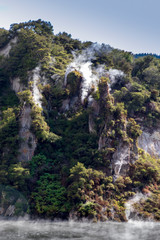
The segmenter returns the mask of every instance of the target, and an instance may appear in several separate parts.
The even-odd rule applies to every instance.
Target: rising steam
[[[93,60],[97,58],[95,57],[103,54],[107,54],[112,50],[110,46],[102,44],[103,45],[96,44],[92,44],[91,46],[81,52],[81,54],[76,54],[74,51],[73,56],[73,60],[69,65],[67,68],[65,76],[64,84],[66,87],[67,83],[67,77],[69,73],[75,70],[76,70],[82,74],[83,80],[82,78],[81,89],[81,100],[83,104],[85,98],[88,96],[89,91],[93,85],[95,89],[98,84],[99,79],[103,76],[109,76],[110,80],[110,86],[116,82],[117,77],[121,77],[125,74],[122,71],[114,69],[110,69],[109,71],[106,70],[104,65],[100,65],[96,68],[93,67],[92,59]]]
[[[38,85],[40,78],[40,66],[38,66],[32,71],[33,75],[32,77],[33,85],[33,99],[36,105],[37,105],[42,108],[42,104],[41,100],[42,96],[38,87]]]

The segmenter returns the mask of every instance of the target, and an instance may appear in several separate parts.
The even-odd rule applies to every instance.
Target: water
[[[135,240],[160,240],[160,223],[146,222],[138,222],[130,221],[126,223],[105,222],[101,223],[77,222],[72,221],[64,222],[57,222],[39,221],[33,222],[35,221],[8,221],[0,220],[0,240],[57,240],[61,239],[78,240]]]

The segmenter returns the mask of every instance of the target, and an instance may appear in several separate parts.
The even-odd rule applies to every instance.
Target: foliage
[[[28,169],[21,164],[23,163],[18,163],[16,164],[12,164],[9,166],[8,173],[9,184],[20,191],[27,192],[28,190],[26,185],[26,181],[28,180],[30,176],[29,173],[29,169]]]
[[[160,204],[160,188],[159,186],[155,184],[152,184],[148,186],[143,190],[145,193],[149,193],[149,194],[148,198],[140,201],[141,202],[134,205],[134,206],[137,212],[139,217],[144,219],[148,219],[148,218],[153,221],[159,221],[160,219],[160,210],[159,212]]]
[[[130,171],[130,176],[132,180],[134,185],[137,187],[137,186],[142,189],[145,186],[154,182],[158,182],[159,184],[160,178],[160,161],[154,158],[153,158],[148,154],[141,152],[141,149],[140,152],[139,158],[135,163],[135,164],[131,166]]]
[[[81,42],[65,32],[54,35],[51,23],[40,20],[16,24],[12,24],[9,31],[0,28],[0,48],[5,47],[12,39],[17,38],[17,43],[11,48],[8,58],[0,56],[0,183],[11,186],[22,192],[30,200],[31,214],[50,218],[59,217],[67,218],[70,212],[78,218],[87,217],[95,220],[107,220],[126,221],[125,212],[125,202],[134,195],[136,191],[142,191],[148,198],[135,206],[140,216],[149,217],[156,220],[160,220],[159,204],[160,186],[160,161],[140,150],[137,154],[137,140],[141,133],[141,128],[145,126],[154,128],[158,126],[160,114],[160,60],[149,55],[135,59],[132,53],[114,49],[107,45],[103,44],[95,49],[92,63],[95,68],[103,64],[106,71],[110,69],[118,69],[124,72],[123,79],[118,77],[110,90],[110,80],[107,74],[100,78],[96,89],[92,88],[89,94],[93,97],[93,102],[86,101],[82,105],[80,100],[81,90],[82,74],[76,70],[68,74],[66,87],[64,84],[64,79],[67,66],[73,59],[72,51],[79,53],[88,47],[92,48],[92,42]],[[25,107],[28,107],[31,111],[32,122],[30,131],[36,136],[37,147],[30,163],[18,163],[18,151],[21,139],[19,139],[20,117]],[[124,174],[113,177],[114,172],[112,158],[121,144],[130,149],[130,158]],[[42,109],[34,103],[32,88],[30,80],[31,71],[37,66],[41,68],[39,88],[42,94]],[[17,76],[24,89],[16,95],[11,88],[12,83]],[[17,213],[21,210],[22,206],[16,201]],[[66,102],[70,106],[67,111],[63,107]],[[89,124],[93,125],[94,131],[89,132]],[[74,96],[78,98],[77,103],[73,104]]]
[[[35,192],[32,193],[31,198],[32,204],[31,202],[31,207],[35,209],[37,214],[49,217],[53,217],[62,215],[63,216],[68,210],[68,206],[66,203],[66,191],[64,187],[62,187],[62,186],[57,175],[50,174],[46,173],[47,174],[42,175],[38,181],[37,180],[37,185],[35,189]]]
[[[27,73],[27,71],[29,71],[33,69],[37,66],[39,62],[44,62],[47,57],[48,57],[50,53],[51,43],[51,38],[48,37],[48,34],[51,34],[52,30],[49,30],[50,26],[44,22],[42,22],[38,20],[37,22],[33,21],[33,22],[24,23],[20,24],[15,24],[11,25],[10,32],[15,35],[18,36],[18,41],[11,50],[9,59],[6,59],[4,65],[5,70],[8,75],[13,78],[18,76],[22,79],[20,80],[26,81]],[[44,33],[45,31],[46,35]]]
[[[136,139],[141,135],[142,131],[141,132],[140,127],[137,123],[136,125],[136,121],[134,119],[130,118],[129,120],[128,118],[127,129],[127,133],[130,138],[135,139]]]
[[[82,80],[82,78],[81,74],[77,71],[76,70],[68,74],[67,79],[67,88],[69,92],[69,96],[71,97],[76,95],[76,94],[78,95],[80,89],[80,85]]]
[[[85,217],[89,216],[92,217],[96,216],[98,217],[100,210],[104,205],[108,205],[108,201],[106,201],[105,192],[106,194],[107,187],[112,181],[112,177],[106,177],[104,173],[101,171],[94,170],[91,168],[86,169],[83,164],[78,162],[70,171],[70,177],[68,189],[68,197],[70,200],[72,204],[72,206],[76,206],[80,215],[81,216],[85,216]],[[97,207],[99,204],[99,210]]]
[[[18,23],[12,24],[11,23],[10,30],[12,32],[17,32],[19,30],[23,29],[27,29],[31,30],[37,34],[40,35],[47,35],[47,36],[52,34],[53,32],[53,27],[50,22],[43,21],[40,19],[36,20],[38,21],[31,21],[30,19],[30,21],[17,24]]]
[[[44,141],[46,140],[50,142],[54,142],[60,138],[55,134],[54,133],[49,131],[49,129],[50,129],[41,113],[42,109],[37,106],[34,105],[32,109],[32,111],[31,115],[33,120],[32,121],[32,128],[34,132],[35,133],[37,138],[42,141]]]
[[[0,28],[0,48],[3,48],[9,41],[9,31],[6,30],[2,28]]]
[[[71,53],[74,50],[80,50],[82,47],[82,45],[80,41],[76,39],[72,39],[71,34],[69,34],[65,32],[57,34],[54,38],[54,42],[62,45],[67,52],[67,53]]]
[[[78,208],[78,213],[79,213],[81,217],[86,217],[90,216],[94,217],[96,214],[95,203],[91,202],[87,201],[89,202],[87,202],[83,204],[82,203],[79,209]]]
[[[8,210],[10,206],[14,206],[13,215],[13,216],[17,217],[22,216],[22,218],[29,209],[29,205],[27,199],[18,191],[11,187],[7,186],[1,184],[0,187],[0,203],[3,210],[1,211],[5,211],[7,214],[7,208]],[[10,213],[6,215],[9,216]]]

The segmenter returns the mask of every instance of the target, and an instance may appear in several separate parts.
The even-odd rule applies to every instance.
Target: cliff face
[[[20,78],[16,77],[18,78],[12,79],[11,80],[11,86],[13,90],[14,92],[15,90],[16,95],[19,91],[20,92],[24,89],[24,85],[21,83]]]
[[[31,132],[31,126],[32,122],[31,115],[31,106],[30,106],[24,102],[20,112],[19,123],[20,124],[19,133],[20,142],[18,158],[19,161],[22,162],[30,161],[34,155],[34,152],[36,148],[36,139],[35,135]],[[11,80],[11,86],[12,88],[18,96],[18,93],[23,92],[26,88],[23,83],[22,84],[19,78],[16,78]]]
[[[31,116],[31,107],[26,105],[25,102],[23,106],[21,109],[19,120],[20,125],[19,134],[20,142],[18,158],[19,161],[30,161],[32,158],[34,154],[34,152],[36,148],[36,140],[35,136],[31,131],[31,125],[32,121]],[[19,77],[15,77],[17,78],[10,79],[11,87],[11,88],[16,94],[18,97],[18,93],[28,88],[22,83],[22,82]],[[0,55],[1,55],[5,58],[9,58],[10,51],[15,47],[18,40],[18,37],[14,37],[14,38],[9,41],[9,42],[4,48],[0,50]],[[33,75],[35,73],[30,73],[30,75]]]
[[[116,177],[121,175],[122,177],[123,175],[125,176],[127,171],[128,171],[131,164],[135,164],[134,163],[138,158],[138,151],[136,143],[135,143],[131,146],[128,144],[122,142],[121,144],[120,142],[116,150],[116,151],[113,155],[112,163],[112,167],[114,171]]]
[[[160,130],[158,120],[160,116],[160,86],[159,82],[160,76],[160,60],[147,56],[141,59],[135,59],[131,53],[114,49],[104,44],[100,45],[89,42],[81,43],[65,33],[54,35],[50,24],[40,20],[31,22],[12,25],[12,29],[4,33],[2,47],[0,51],[0,105],[0,183],[17,189],[25,195],[30,204],[30,212],[41,217],[53,218],[58,217],[67,218],[72,215],[78,218],[86,217],[95,220],[108,220],[126,221],[125,206],[134,204],[134,195],[144,195],[142,204],[134,206],[134,213],[143,216],[149,216],[153,219],[160,220],[160,214],[157,209],[158,204],[156,200],[160,190],[160,164],[158,159],[160,155]],[[18,196],[12,203],[11,198],[5,209],[1,201],[1,214],[9,216],[16,213],[15,206],[22,202]],[[154,212],[148,206],[147,198],[153,205]],[[3,194],[5,200],[8,196]],[[129,200],[128,205],[123,204]]]
[[[7,45],[2,49],[0,51],[0,55],[5,57],[9,57],[10,49],[11,51],[12,47],[15,47],[13,46],[17,43],[18,39],[16,36],[15,38],[11,39]]]
[[[148,153],[153,157],[158,158],[160,158],[160,129],[146,129],[148,128],[144,129],[141,135],[138,139],[138,146]]]
[[[132,144],[129,140],[129,138],[127,142],[127,128],[126,130],[127,122],[126,115],[120,112],[118,122],[119,120],[117,132],[115,132],[115,128],[114,126],[110,126],[111,122],[116,122],[117,120],[114,116],[113,110],[111,109],[111,105],[113,105],[113,100],[109,91],[109,85],[105,78],[99,83],[100,93],[100,97],[97,101],[93,98],[90,98],[89,93],[85,100],[89,102],[88,103],[87,108],[91,109],[88,118],[88,129],[91,134],[97,134],[99,137],[98,144],[98,148],[99,152],[106,151],[107,156],[110,160],[110,168],[111,168],[110,172],[116,180],[120,176],[125,176],[128,170],[130,165],[134,163],[138,158],[138,148],[137,139],[133,139]],[[69,98],[63,102],[61,110],[65,112],[69,111],[71,109],[76,111],[77,107],[76,102],[81,103],[81,94],[77,94],[76,100],[73,105],[69,103],[74,101]],[[103,125],[99,126],[96,123],[98,118],[103,120]],[[66,78],[66,89],[67,87],[71,88],[67,76]],[[117,137],[119,130],[123,132],[123,136]],[[82,92],[83,85],[82,83],[77,92],[81,89],[80,91]],[[115,134],[114,137],[110,135],[114,130]],[[115,147],[116,138],[118,142]],[[82,78],[82,82],[83,84],[83,77]]]
[[[31,125],[32,121],[31,116],[31,108],[30,106],[26,106],[24,105],[23,109],[22,109],[19,121],[20,121],[20,128],[19,133],[20,141],[20,145],[18,159],[20,161],[25,161],[23,162],[30,161],[34,155],[34,151],[35,151],[37,145],[36,141],[36,137],[35,136],[31,131]]]

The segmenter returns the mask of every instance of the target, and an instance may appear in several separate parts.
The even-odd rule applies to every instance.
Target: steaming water
[[[160,223],[146,222],[133,222],[131,221],[127,223],[103,222],[103,223],[74,222],[72,221],[64,222],[56,222],[40,221],[36,222],[30,221],[8,221],[0,220],[0,240],[57,240],[61,239],[78,240],[76,239],[83,240],[160,240]]]

